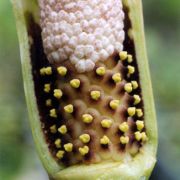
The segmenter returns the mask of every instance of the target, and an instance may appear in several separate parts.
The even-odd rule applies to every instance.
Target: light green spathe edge
[[[34,89],[33,79],[32,75],[30,59],[30,50],[29,52],[30,45],[28,39],[27,29],[25,21],[24,13],[27,9],[33,12],[34,16],[36,17],[35,13],[37,13],[37,7],[35,1],[25,0],[12,0],[12,2],[16,19],[18,33],[20,46],[21,57],[22,67],[24,82],[24,86],[26,98],[30,119],[30,123],[34,139],[39,155],[44,166],[50,176],[57,180],[103,180],[131,180],[148,179],[156,161],[157,139],[157,132],[156,121],[152,91],[145,46],[143,25],[142,8],[141,0],[123,0],[124,5],[128,6],[130,11],[129,16],[131,20],[133,29],[132,34],[135,44],[136,54],[136,58],[138,62],[138,66],[140,74],[140,79],[142,90],[142,95],[144,100],[145,110],[145,116],[148,138],[149,136],[149,140],[141,151],[132,161],[123,163],[122,162],[106,163],[102,163],[94,165],[79,165],[70,167],[63,169],[63,166],[59,166],[53,158],[50,153],[43,135],[41,127]]]
[[[24,13],[27,9],[32,11],[32,9],[37,7],[34,2],[35,1],[29,0],[28,5],[22,2],[26,0],[11,0],[16,20],[16,23],[19,41],[22,70],[24,83],[24,88],[28,110],[29,118],[34,141],[39,155],[43,164],[47,171],[50,175],[55,173],[61,169],[49,152],[48,147],[43,134],[40,122],[40,119],[37,106],[34,88],[34,86],[32,74],[30,55],[30,46],[29,41],[26,24],[25,20]]]
[[[149,67],[147,58],[147,54],[145,45],[144,28],[142,12],[142,5],[141,0],[123,0],[124,4],[130,9],[129,13],[129,17],[131,20],[132,25],[133,29],[131,33],[132,36],[134,40],[135,46],[137,63],[139,72],[139,76],[141,85],[142,93],[144,103],[145,121],[147,129],[147,134],[149,138],[148,144],[152,144],[153,149],[152,150],[156,155],[157,147],[157,138],[158,140],[157,127],[155,111],[153,95],[152,90],[151,80],[149,71]]]

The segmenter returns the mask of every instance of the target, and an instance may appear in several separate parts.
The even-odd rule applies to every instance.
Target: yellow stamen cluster
[[[112,108],[110,109],[116,110],[120,104],[120,101],[118,100],[111,100],[109,104],[109,106]]]
[[[145,132],[143,132],[141,133],[142,137],[142,141],[144,142],[148,140],[148,138]]]
[[[106,72],[106,71],[105,67],[100,67],[96,69],[96,74],[100,76],[103,76]]]
[[[112,120],[106,119],[105,119],[101,121],[101,126],[104,128],[110,128],[112,124]]]
[[[143,112],[142,109],[136,109],[136,113],[137,117],[142,117],[143,116]]]
[[[40,69],[40,75],[45,75],[45,67],[44,67]]]
[[[143,142],[148,140],[147,136],[145,132],[142,132],[142,133],[138,131],[137,131],[133,134],[135,135],[135,139],[138,141],[141,141],[142,139]]]
[[[51,116],[49,117],[57,118],[57,116],[56,109],[51,109],[49,115]]]
[[[127,59],[128,63],[132,63],[133,60],[132,55],[128,54]]]
[[[100,144],[104,145],[108,145],[110,143],[110,139],[105,135],[100,139]]]
[[[143,112],[142,109],[136,109],[136,107],[129,107],[127,110],[129,116],[131,117],[135,115],[136,113],[137,117],[142,117],[143,116]]]
[[[134,107],[129,107],[127,110],[129,116],[131,117],[135,115],[136,113],[136,108]]]
[[[131,93],[133,89],[133,87],[131,83],[127,83],[124,85],[124,89],[127,93]]]
[[[80,146],[79,151],[82,156],[84,156],[89,153],[89,147],[87,146],[83,146],[85,147],[81,147]]]
[[[53,134],[55,134],[57,132],[57,128],[56,125],[52,125],[50,128],[50,132]]]
[[[61,98],[63,94],[61,90],[59,89],[54,89],[54,97],[58,99],[60,99]]]
[[[128,55],[127,51],[122,51],[119,53],[120,59],[121,60],[123,61],[126,60]]]
[[[60,150],[56,153],[56,157],[59,159],[62,159],[64,155],[65,152],[61,150]]]
[[[49,93],[51,89],[51,84],[47,83],[48,84],[44,84],[44,92]]]
[[[51,99],[47,99],[45,105],[46,103],[47,108],[48,107],[52,106],[52,100]]]
[[[137,81],[131,81],[130,83],[126,83],[124,86],[124,90],[128,93],[130,93],[134,90],[138,88],[138,84]]]
[[[52,67],[44,67],[40,69],[40,75],[52,75]]]
[[[83,135],[79,136],[79,139],[84,143],[89,143],[90,139],[90,135],[88,134],[81,134]]]
[[[119,73],[115,73],[112,77],[113,81],[116,83],[121,82],[121,74]]]
[[[138,120],[137,119],[136,124],[138,131],[141,131],[144,127],[144,122],[139,120]]]
[[[61,139],[56,139],[54,143],[56,147],[57,148],[61,148]]]
[[[78,79],[74,79],[70,81],[70,83],[71,87],[75,88],[79,88],[80,84],[80,80]]]
[[[135,95],[133,96],[134,98],[134,105],[136,105],[140,103],[141,99],[139,95]]]
[[[90,94],[92,99],[94,100],[98,100],[100,98],[101,94],[101,92],[99,91],[94,91],[96,90],[90,92]]]
[[[134,73],[135,72],[135,68],[133,66],[129,65],[127,66],[128,70],[128,74],[130,75]]]
[[[120,143],[123,144],[128,144],[129,140],[129,137],[127,136],[121,136],[120,139]]]
[[[132,55],[128,54],[127,51],[122,51],[119,53],[120,59],[120,60],[125,61],[126,59],[128,63],[132,63],[133,59]]]
[[[58,131],[62,134],[66,134],[67,133],[67,129],[66,125],[62,125],[62,126],[58,128]]]
[[[67,68],[63,66],[61,66],[57,68],[57,71],[59,75],[64,76],[67,74]]]
[[[52,67],[46,67],[45,70],[45,74],[47,75],[51,75],[52,73]]]
[[[64,108],[64,111],[67,113],[73,113],[74,109],[73,105],[72,104],[68,104],[70,105],[66,105]]]
[[[123,122],[123,123],[119,125],[119,130],[124,133],[126,133],[129,129],[129,124],[128,126],[127,122]]]
[[[82,117],[83,122],[89,124],[87,123],[91,123],[93,120],[93,116],[89,114],[83,114]]]
[[[73,144],[71,143],[66,143],[68,144],[64,144],[64,148],[66,152],[72,152],[73,148]]]
[[[132,87],[133,89],[137,89],[138,88],[138,84],[137,81],[131,81]]]
[[[135,139],[138,141],[140,141],[142,137],[142,134],[138,131],[134,133],[135,135]]]

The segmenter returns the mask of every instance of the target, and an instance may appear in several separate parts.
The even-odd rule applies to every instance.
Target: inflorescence
[[[45,83],[42,90],[47,98],[44,104],[49,111],[47,121],[42,123],[46,124],[47,122],[48,129],[46,129],[51,135],[50,141],[50,146],[56,158],[64,162],[71,154],[75,154],[74,158],[76,158],[76,163],[91,156],[92,152],[97,153],[92,147],[92,143],[96,142],[96,146],[107,149],[115,144],[124,149],[130,147],[133,143],[137,144],[137,147],[148,139],[145,131],[144,114],[142,103],[142,98],[140,92],[140,86],[138,80],[134,78],[134,74],[138,72],[133,63],[133,59],[132,55],[125,51],[121,51],[119,54],[119,59],[116,66],[121,68],[110,71],[109,67],[104,64],[97,65],[91,73],[88,86],[86,87],[87,79],[83,78],[77,74],[75,78],[68,66],[59,66],[55,68],[50,66],[40,68],[40,75],[43,79],[56,73],[57,79],[55,85],[50,82]],[[119,94],[112,95],[110,99],[108,99],[108,95],[100,87],[102,82],[105,86],[109,86],[108,82],[116,89],[120,88]],[[94,131],[99,130],[97,138],[91,132],[91,128],[95,128]],[[95,77],[98,80],[99,84],[92,84]],[[117,114],[121,114],[118,120]],[[92,111],[86,109],[93,109],[97,109]],[[121,97],[126,97],[126,100],[125,100]],[[72,91],[72,95],[68,93]],[[66,98],[68,95],[68,101]],[[81,103],[85,103],[82,106]]]

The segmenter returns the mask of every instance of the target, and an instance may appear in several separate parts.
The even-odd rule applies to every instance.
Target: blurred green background
[[[146,37],[149,60],[156,106],[159,134],[158,163],[152,176],[151,179],[165,179],[176,180],[180,179],[180,107],[180,34],[180,0],[152,0],[150,1],[143,1],[144,8]],[[0,0],[0,85],[0,180],[46,180],[47,177],[36,154],[29,128],[27,113],[24,96],[21,72],[18,43],[14,19],[10,2],[6,0]]]

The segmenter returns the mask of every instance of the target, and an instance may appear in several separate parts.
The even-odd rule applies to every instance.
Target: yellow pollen
[[[142,139],[142,134],[138,131],[133,134],[135,134],[135,138],[138,142],[139,141]]]
[[[139,120],[137,120],[136,123],[137,128],[140,132],[144,127],[144,122]]]
[[[62,159],[64,155],[65,152],[61,150],[60,150],[56,153],[56,157],[59,159]]]
[[[123,144],[128,144],[129,140],[129,137],[127,136],[121,136],[120,139],[120,143]]]
[[[132,92],[133,88],[131,83],[126,83],[124,87],[124,90],[128,93]]]
[[[96,74],[100,76],[103,76],[106,72],[106,71],[105,67],[100,67],[96,69]]]
[[[54,134],[57,132],[57,128],[56,125],[52,125],[50,128],[50,132]]]
[[[98,100],[100,98],[101,94],[101,92],[99,91],[91,91],[91,93],[90,94],[92,99],[94,100]]]
[[[148,140],[148,138],[145,132],[143,132],[141,133],[142,137],[142,140],[143,142]]]
[[[135,72],[135,68],[132,66],[129,65],[127,66],[128,70],[128,74],[133,74]]]
[[[118,100],[111,100],[109,104],[112,109],[115,110],[117,109],[120,103],[120,101]]]
[[[88,143],[90,140],[90,135],[88,134],[83,134],[78,138],[84,143]]]
[[[112,77],[113,81],[116,83],[120,82],[121,80],[121,74],[119,73],[115,73]]]
[[[47,99],[46,102],[46,106],[50,107],[51,105],[52,107],[52,100],[51,99]]]
[[[73,113],[74,109],[72,104],[70,104],[64,107],[64,111],[67,113]]]
[[[86,156],[84,155],[88,154],[89,150],[89,147],[88,146],[85,146],[81,148],[80,146],[79,151],[82,156]]]
[[[91,123],[93,120],[93,116],[89,114],[83,114],[82,117],[83,122],[86,123]]]
[[[58,131],[62,134],[66,134],[67,133],[67,129],[66,125],[62,125],[62,126],[58,128]]]
[[[75,88],[79,88],[80,84],[80,80],[78,79],[74,79],[70,81],[70,83],[71,87]]]
[[[44,67],[40,69],[40,75],[45,75],[46,74],[45,71],[46,68]]]
[[[63,94],[61,90],[59,89],[54,89],[54,97],[58,99],[60,99],[61,98]]]
[[[61,66],[57,68],[57,71],[59,75],[64,76],[67,74],[67,68],[63,66]]]
[[[100,144],[105,145],[109,144],[110,142],[109,138],[108,137],[104,135],[100,140]]]
[[[143,112],[142,109],[136,109],[136,113],[137,117],[142,117],[143,116]]]
[[[106,119],[105,119],[101,121],[101,126],[104,128],[110,128],[112,124],[112,120]]]
[[[139,95],[135,95],[133,96],[134,98],[134,105],[136,105],[140,103],[141,99]]]
[[[68,143],[64,145],[64,148],[66,152],[72,152],[73,148],[73,144],[72,143]]]
[[[52,73],[52,67],[46,67],[45,70],[44,70],[46,75],[51,75]]]
[[[120,59],[121,61],[122,59],[122,61],[127,59],[127,51],[122,51],[119,53]]]
[[[132,55],[128,54],[127,59],[128,63],[132,63],[133,60]]]
[[[123,122],[123,123],[119,125],[119,130],[125,133],[126,132],[129,130],[129,124],[128,126],[127,122]]]
[[[129,116],[131,116],[131,117],[135,115],[136,111],[136,108],[134,107],[129,107],[127,110]]]
[[[44,84],[44,92],[49,93],[51,89],[51,85],[48,83],[49,84]]]
[[[49,116],[50,114],[50,117],[57,118],[57,116],[56,109],[51,109],[50,112]]]
[[[61,148],[61,139],[56,139],[54,143],[56,147],[57,148]]]
[[[137,89],[138,88],[138,84],[137,81],[131,81],[132,87],[133,89]]]

